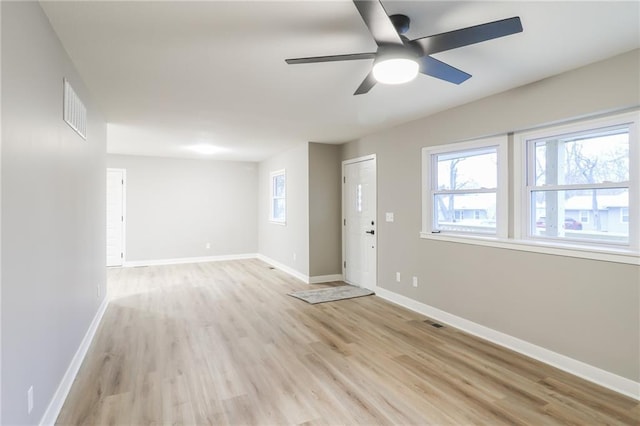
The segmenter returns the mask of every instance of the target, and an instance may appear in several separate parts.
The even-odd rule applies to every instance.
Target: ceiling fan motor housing
[[[398,34],[403,35],[409,30],[410,26],[410,19],[408,16],[401,14],[390,15],[389,17],[392,23],[397,30]]]
[[[376,54],[376,58],[374,59],[374,63],[379,60],[387,59],[392,58],[403,58],[407,59],[416,60],[422,55],[422,51],[421,46],[413,45],[408,40],[404,46],[394,45],[382,45],[378,47]]]

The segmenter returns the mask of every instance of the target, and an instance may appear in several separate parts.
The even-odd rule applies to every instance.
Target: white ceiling
[[[226,151],[206,158],[259,161],[302,141],[340,143],[427,115],[640,47],[640,2],[580,2],[382,1],[389,14],[404,13],[412,19],[410,39],[519,15],[525,32],[443,53],[434,56],[473,75],[471,79],[458,86],[423,75],[403,86],[376,85],[367,95],[352,96],[372,66],[369,60],[298,65],[286,65],[285,58],[375,51],[375,43],[351,1],[296,1],[124,2],[109,1],[41,2],[44,10],[108,122],[108,152],[113,153],[201,158],[184,147],[200,143],[217,145]]]

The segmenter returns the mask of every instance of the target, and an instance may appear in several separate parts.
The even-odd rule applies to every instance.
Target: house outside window
[[[275,223],[282,224],[286,224],[286,175],[285,170],[275,171],[270,173],[270,215],[269,220]]]
[[[442,234],[506,236],[507,213],[506,208],[507,165],[506,152],[506,136],[474,141],[423,148],[423,237],[427,237],[431,234]]]

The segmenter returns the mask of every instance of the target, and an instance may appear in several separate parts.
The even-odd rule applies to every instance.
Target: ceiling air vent
[[[86,108],[68,81],[69,80],[64,79],[64,98],[63,115],[64,121],[84,139],[86,140],[87,115]]]

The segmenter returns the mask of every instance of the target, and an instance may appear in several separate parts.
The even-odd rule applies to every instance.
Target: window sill
[[[286,221],[281,221],[269,220],[268,223],[277,225],[286,226]]]
[[[538,241],[507,239],[495,237],[472,235],[448,234],[439,233],[435,234],[423,232],[420,232],[420,237],[425,239],[475,245],[530,252],[540,253],[610,262],[636,265],[640,265],[640,253],[627,249],[594,247],[575,244],[542,242]]]

